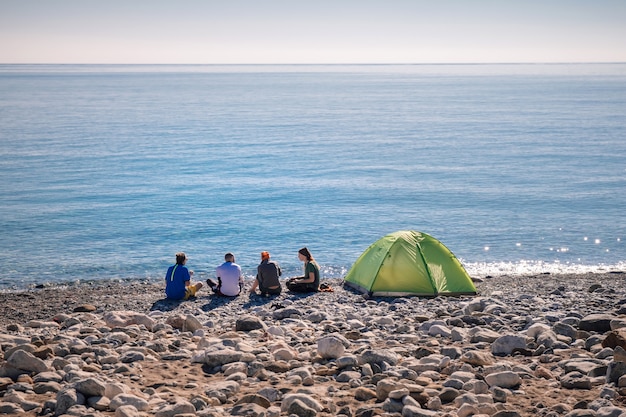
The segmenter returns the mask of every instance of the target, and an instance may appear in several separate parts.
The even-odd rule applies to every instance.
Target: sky
[[[626,62],[626,0],[282,0],[0,0],[0,63],[153,64],[295,64],[318,63],[334,64],[383,63],[479,63]]]

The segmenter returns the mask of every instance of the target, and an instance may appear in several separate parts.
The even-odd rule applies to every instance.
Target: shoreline
[[[240,302],[244,299],[248,299],[247,290],[251,284],[251,280],[246,279],[242,295],[234,299],[221,299],[210,293],[205,285],[193,300],[175,301],[165,300],[163,280],[110,279],[48,284],[33,288],[4,291],[0,291],[0,327],[10,323],[22,324],[30,320],[50,319],[56,314],[69,314],[77,307],[92,306],[94,311],[101,313],[108,311],[127,310],[144,313],[164,308],[171,311],[194,307],[210,305],[214,308],[224,304],[241,304],[245,310],[245,303]],[[515,282],[516,288],[529,292],[534,288],[523,283],[539,278],[539,286],[546,286],[545,277],[550,282],[557,282],[565,284],[569,282],[593,281],[604,282],[623,279],[626,287],[626,271],[611,271],[604,273],[565,274],[542,273],[531,275],[488,275],[482,278],[473,278],[477,289],[477,297],[488,295],[507,282]],[[343,278],[329,278],[320,280],[329,283],[335,288],[342,287]],[[299,298],[297,294],[289,293],[283,284],[283,292],[276,300],[292,297]],[[363,296],[360,293],[347,289],[356,296]],[[388,297],[375,297],[382,301]]]

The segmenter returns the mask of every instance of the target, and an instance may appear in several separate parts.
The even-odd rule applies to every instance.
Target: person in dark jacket
[[[261,294],[265,296],[272,295],[279,295],[281,292],[281,286],[279,278],[282,274],[280,266],[274,261],[270,260],[270,253],[264,250],[261,254],[261,262],[257,268],[257,274],[250,290],[250,294],[256,294],[257,286]]]

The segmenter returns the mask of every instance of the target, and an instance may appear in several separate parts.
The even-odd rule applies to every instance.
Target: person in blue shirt
[[[187,299],[195,296],[197,292],[204,285],[200,282],[192,283],[191,278],[193,271],[189,271],[185,265],[187,260],[186,253],[180,252],[176,254],[176,264],[169,267],[165,277],[166,285],[165,292],[168,299],[178,300]]]

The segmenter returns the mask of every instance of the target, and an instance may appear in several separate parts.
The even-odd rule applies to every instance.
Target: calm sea
[[[23,288],[37,284],[109,279],[162,279],[177,250],[189,254],[188,266],[202,279],[211,276],[227,251],[233,251],[247,276],[253,276],[261,250],[268,250],[290,276],[301,272],[296,250],[307,245],[322,267],[324,277],[342,277],[363,250],[383,235],[402,229],[420,230],[439,239],[455,253],[472,275],[524,274],[626,269],[626,64],[594,65],[165,66],[0,65],[0,289]]]

